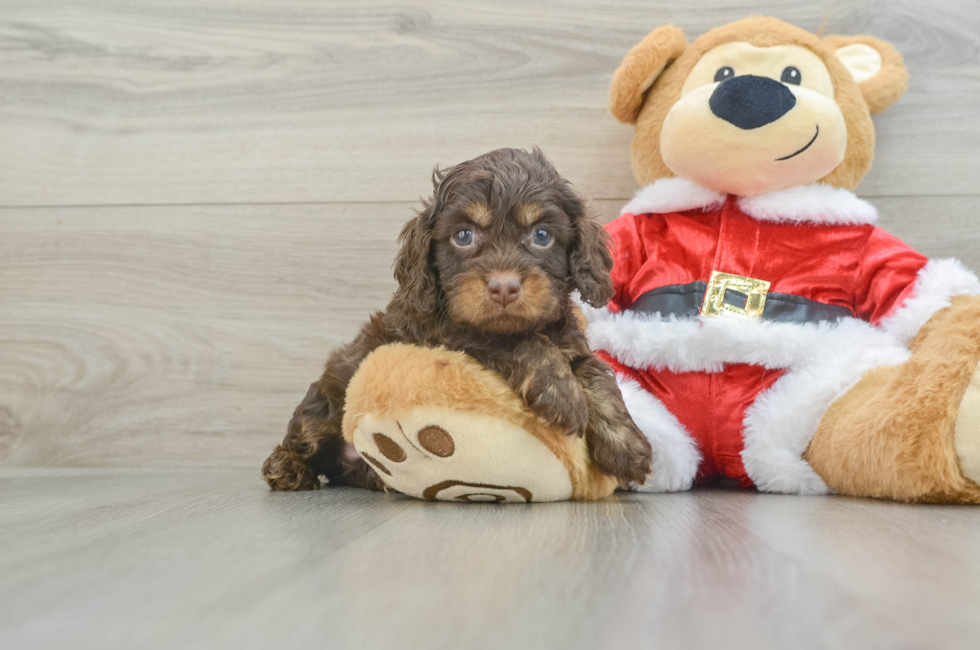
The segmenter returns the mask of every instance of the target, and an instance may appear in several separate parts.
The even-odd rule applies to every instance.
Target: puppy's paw
[[[604,473],[616,477],[626,488],[631,482],[642,486],[652,469],[653,451],[648,440],[631,421],[599,423],[590,428],[588,440],[590,455],[596,467]]]
[[[588,421],[588,405],[585,392],[580,384],[574,381],[534,381],[524,398],[533,412],[551,425],[568,433],[580,436],[584,435]]]
[[[303,459],[288,451],[279,445],[263,464],[261,473],[262,477],[273,490],[282,491],[297,491],[318,489],[320,485],[319,480],[309,469]]]

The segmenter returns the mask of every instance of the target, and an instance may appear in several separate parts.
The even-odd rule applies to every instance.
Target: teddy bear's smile
[[[788,160],[806,151],[817,139],[819,135],[819,125],[817,123],[814,136],[811,139],[805,146],[793,153],[787,156],[781,158],[777,158],[776,161],[783,161]]]

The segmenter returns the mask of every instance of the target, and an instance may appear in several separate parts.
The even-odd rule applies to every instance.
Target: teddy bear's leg
[[[344,436],[372,466],[388,486],[410,495],[427,499],[463,501],[476,500],[529,501],[602,498],[616,490],[617,480],[598,471],[591,464],[585,440],[550,427],[536,417],[500,377],[463,353],[393,343],[379,348],[366,358],[347,388]]]
[[[954,427],[954,445],[959,461],[960,467],[964,475],[975,483],[980,484],[980,366],[973,375],[960,404]]]
[[[980,422],[980,378],[977,373],[980,359],[980,298],[962,296],[953,299],[952,306],[936,313],[909,345],[912,357],[901,365],[877,368],[865,374],[857,384],[829,408],[804,456],[829,487],[841,494],[923,502],[980,504]]]

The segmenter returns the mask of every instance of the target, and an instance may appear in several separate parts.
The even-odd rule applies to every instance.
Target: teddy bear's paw
[[[354,447],[388,486],[402,493],[422,499],[464,502],[519,502],[567,500],[572,496],[572,486],[568,471],[559,459],[539,440],[524,429],[504,420],[480,414],[437,408],[418,408],[395,417],[378,417],[370,412],[359,417],[353,435]]]
[[[960,404],[954,431],[954,444],[961,470],[965,476],[980,485],[980,366],[975,372]]]

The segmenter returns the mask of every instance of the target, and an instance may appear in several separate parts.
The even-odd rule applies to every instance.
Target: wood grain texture
[[[0,217],[0,421],[0,458],[14,463],[67,465],[120,464],[188,464],[255,466],[284,431],[284,424],[309,383],[318,377],[329,350],[353,336],[372,310],[384,306],[394,286],[390,270],[398,230],[412,209],[407,205],[107,208],[7,211]]]
[[[371,311],[384,307],[394,287],[390,269],[399,228],[412,214],[413,204],[376,204],[127,207],[0,209],[0,465],[192,467],[256,467],[282,436],[290,413],[320,372],[330,349],[352,338]],[[967,196],[877,200],[885,226],[931,256],[958,256],[974,268],[980,268],[980,234],[974,226],[976,200]],[[619,212],[621,201],[596,203],[604,220]]]
[[[732,649],[887,648],[974,649],[980,634],[980,516],[970,508],[915,506],[833,497],[793,497],[707,490],[671,495],[624,494],[592,504],[562,503],[519,506],[436,504],[350,489],[288,494],[268,492],[253,470],[142,471],[5,469],[0,478],[0,647],[28,650],[71,648],[332,648],[725,648]]]
[[[616,123],[605,108],[609,79],[624,54],[655,26],[673,21],[692,38],[716,25],[754,13],[768,13],[815,31],[824,23],[827,33],[871,33],[891,41],[904,55],[913,78],[907,98],[878,118],[878,160],[862,191],[875,195],[974,195],[980,171],[980,123],[975,118],[980,99],[980,6],[973,0],[819,1],[782,0],[748,5],[734,0],[705,1],[575,0],[472,2],[433,1],[209,0],[179,4],[166,0],[124,2],[117,0],[0,0],[0,205],[52,205],[376,201],[412,201],[424,191],[433,164],[451,164],[498,147],[540,145],[584,192],[597,198],[627,198],[635,187],[628,165],[631,128]]]

